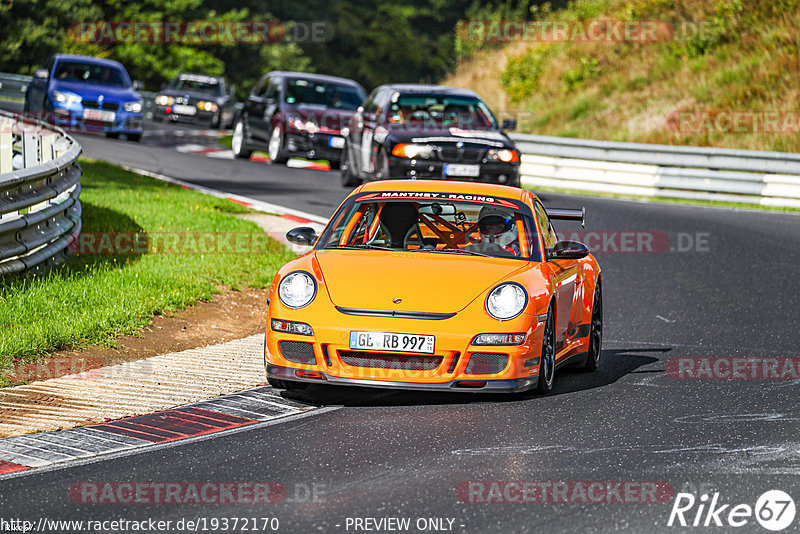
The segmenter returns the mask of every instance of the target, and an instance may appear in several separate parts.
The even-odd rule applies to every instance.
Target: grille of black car
[[[507,365],[509,358],[507,354],[493,353],[472,353],[464,374],[478,375],[498,373],[504,369]]]
[[[429,355],[413,355],[393,353],[376,353],[356,351],[342,350],[337,352],[343,362],[349,365],[357,367],[395,369],[414,371],[428,371],[436,369],[442,362],[443,358],[441,356]]]
[[[102,105],[97,101],[93,100],[81,100],[84,108],[98,109],[102,108],[102,109],[111,111],[115,111],[119,109],[119,105],[117,103],[109,102],[103,102]]]
[[[313,344],[306,342],[300,342],[284,340],[279,343],[280,350],[283,357],[288,360],[297,363],[310,365],[314,365],[317,363],[313,348]]]
[[[473,148],[469,147],[461,148],[447,146],[439,148],[439,158],[445,162],[457,162],[476,163],[480,162],[483,157],[485,150],[480,148]]]

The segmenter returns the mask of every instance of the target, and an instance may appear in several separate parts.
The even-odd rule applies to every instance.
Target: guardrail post
[[[45,163],[50,161],[54,159],[54,148],[55,134],[49,133],[50,134],[45,134],[40,137],[40,162]]]
[[[23,131],[22,138],[22,149],[24,165],[24,168],[29,168],[38,165],[39,161],[39,136],[34,132]]]
[[[0,116],[0,174],[11,172],[13,169],[12,160],[13,162],[13,142],[12,127],[13,121],[6,117]]]

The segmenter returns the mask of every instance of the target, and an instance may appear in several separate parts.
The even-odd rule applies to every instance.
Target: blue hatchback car
[[[136,91],[138,84],[133,83],[123,65],[116,61],[88,56],[57,54],[50,59],[45,68],[37,70],[26,91],[24,108],[26,112],[39,113],[55,124],[66,128],[104,132],[110,137],[115,137],[124,132],[129,140],[137,141],[141,139],[143,127],[143,99]]]

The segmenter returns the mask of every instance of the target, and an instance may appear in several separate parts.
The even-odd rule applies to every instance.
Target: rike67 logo
[[[790,526],[794,520],[796,513],[795,503],[791,496],[781,490],[771,490],[764,493],[757,499],[754,507],[747,503],[733,504],[723,502],[719,493],[715,493],[709,498],[709,494],[703,494],[698,500],[693,493],[677,493],[668,521],[666,526],[701,527],[725,526],[737,528],[752,524],[753,519],[764,528],[771,531],[781,531]]]

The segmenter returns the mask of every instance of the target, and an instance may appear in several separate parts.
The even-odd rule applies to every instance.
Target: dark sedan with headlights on
[[[245,158],[250,156],[253,150],[266,150],[272,163],[283,163],[292,157],[300,157],[328,160],[332,166],[338,166],[344,144],[343,130],[366,96],[364,89],[354,80],[325,75],[296,72],[273,71],[265,75],[251,92],[235,125],[232,140],[232,148],[236,157]]]
[[[390,84],[376,88],[354,115],[348,125],[341,168],[342,185],[346,187],[356,186],[365,181],[400,178],[413,179],[439,179],[482,182],[519,186],[520,153],[503,130],[516,128],[516,122],[510,119],[499,124],[487,106],[476,93],[470,90],[441,86],[417,84]]]
[[[232,127],[234,121],[236,101],[233,85],[229,85],[223,77],[212,76],[192,73],[182,73],[176,77],[155,97],[154,102],[153,118],[157,121],[167,119],[174,121],[180,121],[204,123],[213,128]]]

